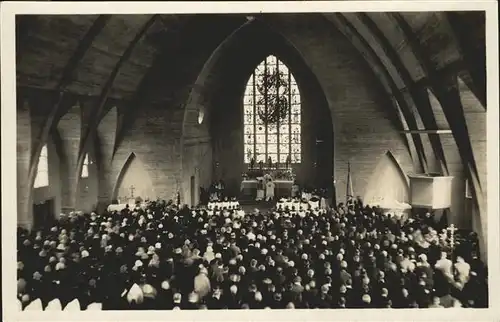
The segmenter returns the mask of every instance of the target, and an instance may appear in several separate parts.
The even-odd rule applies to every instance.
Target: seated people
[[[488,306],[487,270],[477,263],[477,256],[459,248],[453,257],[442,255],[447,250],[433,237],[428,248],[421,247],[414,237],[419,230],[425,236],[431,230],[418,218],[409,223],[392,222],[377,209],[355,203],[348,207],[343,205],[336,210],[283,209],[245,213],[240,209],[206,209],[181,207],[175,204],[153,201],[144,209],[125,209],[120,212],[72,213],[62,217],[54,226],[34,231],[19,228],[17,235],[18,305],[25,310],[77,310],[142,310],[268,308],[351,308],[484,307]]]

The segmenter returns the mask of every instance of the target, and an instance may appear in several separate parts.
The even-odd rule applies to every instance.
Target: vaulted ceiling
[[[70,92],[83,95],[97,96],[105,93],[108,97],[125,98],[133,96],[147,79],[159,77],[153,75],[159,64],[169,64],[169,75],[174,74],[178,77],[168,77],[177,81],[190,58],[189,52],[213,51],[224,38],[246,21],[246,17],[242,15],[104,15],[96,16],[74,15],[70,16],[22,16],[17,18],[17,75],[18,85]],[[457,72],[483,103],[485,102],[485,44],[484,15],[477,13],[420,12],[416,13],[324,13],[324,17],[345,34],[362,54],[373,69],[388,92],[408,89],[416,83],[429,81],[429,77]]]
[[[92,96],[102,95],[105,90],[108,97],[125,98],[133,96],[147,79],[161,77],[152,75],[159,64],[169,64],[169,79],[178,79],[192,57],[200,51],[210,53],[233,31],[247,21],[244,15],[125,15],[17,16],[17,78],[19,86],[35,87]],[[408,89],[418,82],[428,83],[430,78],[436,75],[459,72],[467,84],[476,94],[481,101],[485,102],[485,43],[484,14],[476,12],[419,12],[415,13],[326,13],[322,15],[347,36],[378,75],[388,91]]]

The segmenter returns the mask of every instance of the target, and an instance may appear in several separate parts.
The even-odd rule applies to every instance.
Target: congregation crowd
[[[330,209],[277,209],[242,213],[241,209],[214,209],[180,207],[171,202],[155,201],[142,208],[87,214],[76,212],[61,216],[54,225],[30,231],[18,227],[17,269],[18,275],[17,291],[20,310],[66,310],[212,309],[376,308],[488,307],[487,269],[478,257],[478,250],[468,238],[452,249],[448,232],[434,229],[430,218],[413,218],[403,223],[359,202]]]

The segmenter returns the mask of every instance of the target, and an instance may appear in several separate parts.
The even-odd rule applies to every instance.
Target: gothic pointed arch
[[[281,164],[301,162],[301,98],[299,89],[295,78],[286,65],[275,55],[271,54],[261,61],[250,76],[247,82],[243,100],[244,162],[249,163],[253,160],[258,163],[272,160],[273,164],[277,162]]]
[[[135,152],[131,152],[130,154],[125,161],[121,169],[115,182],[115,184],[113,188],[113,193],[112,195],[113,199],[117,199],[118,195],[118,190],[123,180],[123,178],[125,174],[130,166],[130,165],[136,158]]]
[[[150,176],[143,162],[137,157],[136,153],[131,152],[125,161],[117,177],[113,190],[112,199],[115,200],[119,199],[122,202],[131,199],[139,197],[143,199],[152,198],[156,198],[156,196],[153,188],[154,186]]]
[[[386,151],[380,159],[365,189],[363,199],[367,205],[395,205],[399,203],[408,203],[410,193],[409,178],[391,151]]]

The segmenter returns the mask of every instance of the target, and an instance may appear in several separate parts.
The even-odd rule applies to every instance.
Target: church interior
[[[95,15],[28,15],[16,17],[18,300],[20,310],[211,309],[364,308],[488,307],[487,266],[486,77],[485,12],[453,12]]]

